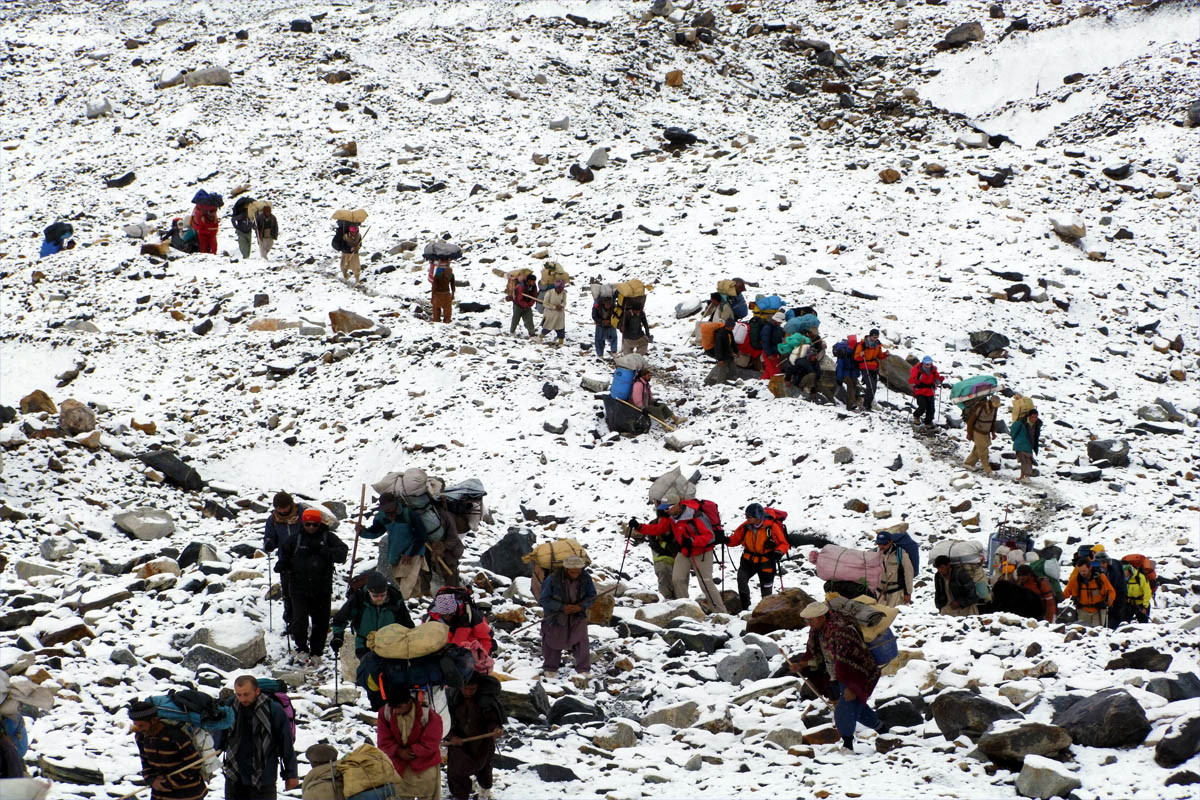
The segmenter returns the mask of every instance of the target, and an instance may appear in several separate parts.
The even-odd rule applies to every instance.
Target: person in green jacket
[[[339,656],[344,643],[345,630],[348,624],[354,633],[354,656],[360,660],[368,651],[366,642],[368,634],[391,624],[399,624],[409,628],[415,627],[410,614],[398,589],[390,585],[381,573],[374,571],[369,574],[364,588],[351,591],[350,596],[333,618],[331,648],[335,658]],[[344,673],[352,679],[357,670],[357,664],[344,663]],[[350,661],[348,655],[344,659]]]
[[[1017,480],[1022,483],[1028,483],[1032,475],[1033,461],[1033,455],[1038,453],[1040,433],[1042,424],[1036,409],[1028,412],[1010,426],[1010,432],[1020,467],[1020,476]]]

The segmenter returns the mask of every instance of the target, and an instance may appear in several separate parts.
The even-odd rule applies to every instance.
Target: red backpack
[[[694,514],[692,519],[676,523],[676,539],[680,546],[682,554],[689,557],[712,549],[716,540],[715,531],[722,531],[719,510],[715,502],[706,500],[685,500],[681,504],[693,510]],[[683,542],[679,540],[684,536],[691,537],[692,543],[690,550],[683,547]]]
[[[1153,594],[1157,592],[1158,579],[1155,562],[1143,555],[1137,554],[1131,554],[1123,557],[1122,562],[1130,564],[1145,576]]]

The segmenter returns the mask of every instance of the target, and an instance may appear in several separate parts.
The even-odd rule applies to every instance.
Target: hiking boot
[[[558,676],[558,670],[545,670],[543,673],[543,678],[547,680],[556,680]]]
[[[843,740],[842,748],[851,752],[855,751],[854,750],[854,740],[852,736],[850,737],[844,737]]]

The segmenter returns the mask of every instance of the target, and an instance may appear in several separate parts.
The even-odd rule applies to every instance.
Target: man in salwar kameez
[[[543,582],[539,601],[545,612],[541,627],[543,666],[547,677],[553,677],[561,666],[563,650],[571,650],[577,674],[587,674],[590,668],[590,653],[587,612],[596,596],[594,583],[585,569],[586,563],[581,556],[570,556],[564,560],[564,565]]]

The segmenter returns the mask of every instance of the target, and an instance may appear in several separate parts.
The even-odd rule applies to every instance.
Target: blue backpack
[[[19,715],[12,717],[6,716],[2,718],[2,725],[4,733],[7,734],[14,744],[18,755],[23,758],[29,748],[29,740],[28,733],[23,718]]]
[[[217,704],[216,700],[205,693],[193,690],[176,691],[172,690],[166,695],[151,697],[150,701],[155,705],[158,717],[171,722],[184,723],[212,732],[227,730],[233,726],[235,719],[235,709],[231,706]]]

